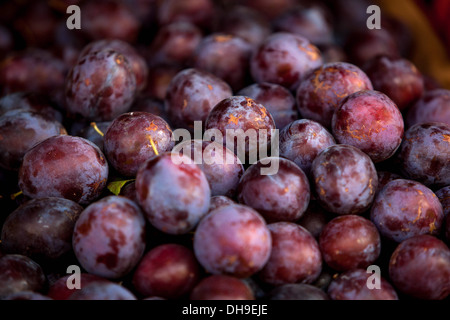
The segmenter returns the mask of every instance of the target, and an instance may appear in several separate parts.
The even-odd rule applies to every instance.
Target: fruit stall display
[[[75,0],[35,1],[1,1],[0,6],[0,300],[8,300],[396,300],[449,300],[450,284],[450,32],[444,17],[450,8],[445,1],[378,1],[376,6],[365,0],[110,0],[91,1]],[[229,148],[229,131],[255,132],[254,140],[245,138]]]

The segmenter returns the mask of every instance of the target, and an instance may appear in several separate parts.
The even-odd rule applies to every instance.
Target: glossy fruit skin
[[[145,87],[147,83],[148,73],[148,68],[147,64],[145,60],[130,43],[117,39],[103,39],[101,40],[94,41],[85,46],[79,55],[79,59],[91,52],[110,49],[122,54],[126,57],[130,65],[135,77],[136,81],[136,87],[137,91],[142,91]]]
[[[240,90],[250,82],[249,65],[250,57],[253,49],[250,43],[239,37],[228,34],[218,33],[212,33],[201,40],[193,56],[193,66],[198,69],[206,71],[211,73],[228,83],[234,91]]]
[[[68,300],[132,300],[137,300],[133,293],[126,288],[116,283],[110,282],[102,281],[100,282],[93,282],[89,284],[80,290],[78,290],[70,296]]]
[[[168,152],[156,157],[150,159],[141,166],[136,177],[136,188],[138,201],[144,212],[147,218],[154,227],[166,233],[173,234],[184,234],[194,229],[202,217],[207,213],[209,208],[211,191],[206,176],[197,165],[193,164],[190,158],[186,156]],[[171,158],[180,159],[179,163],[174,162]]]
[[[190,295],[190,300],[255,300],[253,293],[249,286],[242,280],[231,276],[223,275],[211,275],[201,280],[192,291]]]
[[[332,280],[327,290],[328,294],[332,300],[399,300],[397,293],[392,285],[382,276],[380,280],[380,289],[369,289],[367,285],[370,282],[369,277],[372,275],[364,269],[353,269],[340,274],[337,278]]]
[[[300,113],[304,118],[318,122],[327,128],[331,128],[331,123],[333,115],[335,111],[346,97],[356,92],[364,90],[373,90],[372,83],[366,74],[359,68],[353,64],[342,62],[336,62],[332,63],[327,63],[317,68],[307,75],[297,88],[296,93],[297,106]]]
[[[317,156],[324,150],[329,147],[336,144],[335,139],[329,131],[319,123],[308,119],[301,119],[291,123],[280,131],[280,155],[294,162],[309,176],[311,169],[312,163]]]
[[[195,69],[189,68],[180,72],[171,80],[167,90],[167,94],[165,100],[165,106],[168,112],[170,120],[173,126],[179,128],[184,128],[193,131],[194,125],[194,121],[206,121],[208,115],[212,110],[216,104],[232,95],[232,91],[230,87],[227,83],[210,73]]]
[[[443,122],[450,126],[450,90],[442,89],[435,89],[430,91],[425,92],[421,98],[407,111],[406,118],[406,124],[408,128],[420,123],[439,122]]]
[[[68,300],[73,293],[77,292],[77,288],[69,289],[67,285],[67,280],[73,275],[69,274],[60,278],[53,283],[48,289],[47,296],[54,300]],[[110,281],[95,275],[88,273],[80,273],[80,283],[81,289],[93,282],[106,281]]]
[[[306,284],[287,284],[278,286],[273,289],[269,292],[268,297],[271,300],[325,300],[329,300],[328,295],[322,290],[312,285]]]
[[[67,134],[66,130],[61,123],[55,120],[48,119],[36,112],[16,110],[8,112],[0,117],[0,166],[9,170],[18,170],[22,162],[24,154],[37,144],[50,137]]]
[[[405,110],[412,104],[421,97],[424,91],[424,87],[422,75],[420,72],[412,62],[403,58],[393,58],[386,56],[377,56],[364,65],[364,70],[369,77],[375,90],[382,92],[388,96],[396,105],[401,110]]]
[[[243,163],[247,163],[238,150],[244,151],[246,155],[257,150],[260,145],[265,146],[262,141],[263,137],[267,137],[267,145],[271,144],[272,134],[272,130],[275,130],[275,123],[271,115],[264,106],[247,97],[241,96],[232,96],[219,102],[211,111],[206,119],[205,130],[214,129],[219,130],[223,137],[223,144],[227,146],[227,131],[229,135],[231,130],[235,130],[236,136],[239,138],[244,138],[245,133],[251,131],[255,130],[257,141],[251,141],[245,140],[244,145],[240,144],[238,139],[238,144],[234,143],[234,151]],[[242,129],[243,133],[239,133],[238,129]]]
[[[413,126],[406,131],[404,138],[398,153],[397,159],[403,176],[410,179],[415,180],[429,186],[439,188],[450,184],[450,168],[447,161],[450,157],[450,126],[443,123],[421,123]]]
[[[71,115],[81,117],[91,121],[108,121],[112,120],[129,109],[135,97],[136,89],[136,78],[131,65],[126,55],[111,49],[104,49],[102,50],[89,52],[80,58],[77,63],[71,70],[67,78],[65,87],[66,101],[66,109]]]
[[[334,114],[332,120],[332,131],[334,136],[339,143],[355,146],[370,156],[374,163],[380,162],[392,157],[401,144],[404,133],[404,124],[402,115],[394,102],[382,93],[375,91],[359,91],[345,98]]]
[[[261,175],[261,169],[266,166],[260,161],[252,165],[246,170],[239,183],[238,193],[237,197],[239,202],[243,204],[251,207],[260,213],[267,222],[290,221],[296,221],[301,218],[308,206],[310,199],[310,188],[308,179],[302,170],[296,164],[289,160],[281,158],[265,158],[273,163],[274,161],[278,162],[278,170],[275,174],[269,175]]]
[[[269,83],[256,83],[241,89],[237,95],[246,96],[253,99],[258,103],[263,105],[273,117],[277,128],[281,130],[289,124],[298,118],[295,98],[289,90],[280,85]]]
[[[122,277],[127,274],[137,265],[143,254],[145,247],[145,219],[139,207],[133,202],[125,197],[115,196],[108,196],[88,206],[81,214],[75,226],[72,240],[74,252],[81,266],[90,273],[104,278],[115,279]]]
[[[184,246],[176,244],[165,244],[155,247],[146,253],[139,263],[133,275],[133,285],[140,294],[144,296],[156,296],[167,299],[176,299],[188,295],[200,279],[200,269],[198,264],[192,251]]]
[[[42,261],[44,258],[52,262],[72,250],[72,237],[74,226],[83,208],[78,204],[70,200],[59,198],[42,198],[27,201],[8,216],[3,225],[1,235],[2,250],[6,252],[20,254],[31,257],[37,261]]]
[[[358,268],[366,268],[375,262],[379,257],[381,250],[381,240],[379,232],[375,226],[371,221],[360,216],[352,215],[347,215],[334,218],[325,226],[320,235],[319,242],[321,252],[325,262],[332,268],[339,271],[346,271]]]
[[[201,220],[194,235],[193,246],[194,244],[194,252],[200,264],[209,272],[213,274],[218,274],[231,275],[240,278],[246,278],[260,271],[267,262],[269,258],[272,246],[271,243],[271,235],[263,218],[254,210],[248,207],[240,205],[230,205],[213,210]]]
[[[374,164],[368,156],[360,150],[354,147],[346,145],[336,145],[327,148],[319,154],[313,162],[311,170],[311,178],[314,184],[314,188],[319,202],[326,210],[339,215],[356,214],[360,214],[369,208],[373,201],[378,184],[378,178]]]
[[[197,140],[188,140],[177,145],[177,151],[179,147],[182,149],[180,153],[188,156],[198,165],[205,175],[208,181],[211,191],[211,196],[223,196],[234,197],[241,178],[244,173],[244,166],[235,154],[220,143],[216,142]]]
[[[121,115],[113,120],[105,133],[104,140],[104,148],[105,154],[110,164],[122,175],[128,177],[136,176],[139,167],[147,160],[156,155],[151,142],[152,141],[156,148],[158,154],[163,153],[172,149],[174,145],[172,138],[172,131],[166,121],[159,117],[147,112],[130,112]]]
[[[408,238],[422,234],[439,235],[444,219],[442,206],[437,197],[431,190],[418,182],[404,179],[399,179],[390,182],[379,192],[373,204],[370,217],[382,235],[387,238],[399,242],[403,241]]]
[[[0,298],[4,298],[8,295],[24,291],[33,291],[37,292],[43,290],[46,283],[46,278],[41,266],[31,259],[25,256],[16,254],[9,254],[1,257],[0,260]]]
[[[105,186],[108,178],[108,165],[104,156],[98,147],[91,142],[80,137],[62,135],[60,136],[50,137],[34,147],[26,153],[19,171],[19,186],[23,193],[31,198],[52,197],[60,197],[75,201],[82,205],[87,204],[99,197]]]
[[[408,295],[417,299],[430,300],[443,300],[450,294],[450,250],[441,240],[429,235],[420,235],[408,239],[399,244],[393,253],[390,260],[389,267],[389,275],[392,282],[398,290]]]
[[[250,68],[252,77],[255,82],[268,82],[282,85],[292,91],[296,90],[303,78],[312,70],[318,67],[322,64],[322,59],[320,51],[305,38],[299,35],[282,32],[272,34],[266,38],[262,45],[254,52],[250,60]]]
[[[291,283],[303,283],[310,284],[318,278],[322,269],[322,259],[318,243],[310,233],[302,227],[296,224],[288,222],[280,222],[269,224],[268,227],[271,233],[272,243],[272,249],[270,258],[262,270],[258,273],[258,277],[264,282],[273,285],[281,285]]]

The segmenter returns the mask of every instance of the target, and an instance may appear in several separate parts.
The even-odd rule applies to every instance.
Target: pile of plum
[[[359,0],[172,0],[26,1],[5,1],[0,3],[0,299],[13,300],[111,300],[134,299],[159,300],[395,300],[399,299],[448,300],[450,289],[450,92],[410,61],[416,41],[404,23],[381,12],[382,29],[369,30],[366,24],[368,2]],[[252,153],[247,139],[233,150],[226,147],[226,132],[230,129],[280,134],[256,135],[259,146],[280,144],[264,157],[243,160],[237,152]],[[174,139],[177,128],[192,134],[200,122],[202,132],[213,130],[223,134],[223,139]],[[81,29],[68,29],[66,8],[71,4],[80,7]],[[272,163],[278,163],[277,171],[268,175],[261,173]]]

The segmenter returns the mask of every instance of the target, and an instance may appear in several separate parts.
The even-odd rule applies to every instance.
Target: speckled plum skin
[[[174,127],[193,130],[194,121],[206,121],[209,114],[216,104],[232,95],[232,90],[228,84],[219,78],[207,72],[190,68],[192,69],[186,69],[176,74],[170,83],[167,89],[167,94],[165,100],[165,108],[167,109],[171,123]]]
[[[209,212],[210,212],[220,207],[236,204],[237,203],[230,198],[225,196],[212,196],[210,202]]]
[[[241,89],[248,83],[250,78],[249,67],[249,62],[253,47],[251,44],[242,38],[228,34],[218,33],[212,33],[201,40],[193,56],[193,66],[198,69],[207,71],[215,75],[229,84],[234,91]]]
[[[68,300],[103,300],[101,301],[110,300],[137,300],[133,293],[129,290],[123,286],[113,282],[94,282],[89,284],[80,290],[78,290],[70,296]]]
[[[413,126],[406,131],[403,141],[400,147],[397,159],[399,163],[402,174],[407,178],[418,181],[428,186],[439,188],[450,184],[450,168],[449,164],[450,154],[450,126],[443,123],[421,123]]]
[[[341,62],[323,64],[308,75],[303,80],[296,91],[296,97],[298,109],[301,115],[305,118],[318,122],[327,128],[330,128],[333,114],[343,100],[349,95],[362,90],[373,90],[372,84],[366,74],[359,68],[352,64]]]
[[[120,278],[127,274],[137,265],[143,254],[145,247],[145,219],[139,207],[133,202],[125,197],[115,196],[108,196],[88,206],[81,214],[75,226],[73,237],[73,246],[74,252],[81,266],[88,272],[101,277],[112,279]]]
[[[85,46],[79,56],[79,60],[90,52],[94,52],[102,50],[109,49],[114,50],[124,55],[127,59],[135,76],[136,80],[136,86],[138,91],[143,90],[147,84],[148,70],[147,64],[143,57],[134,49],[134,47],[127,42],[117,39],[104,39],[100,40],[94,41]]]
[[[263,105],[273,117],[277,128],[281,130],[286,126],[298,118],[295,98],[290,91],[283,86],[265,82],[267,83],[256,83],[244,88],[238,92],[238,95],[245,96],[253,99],[258,103]]]
[[[252,77],[255,82],[268,82],[282,85],[292,91],[296,90],[303,78],[312,70],[320,66],[323,62],[319,49],[310,43],[305,37],[290,33],[282,32],[278,32],[269,36],[253,54],[250,60],[250,68]]]
[[[209,272],[213,274],[220,274],[231,275],[240,278],[246,278],[260,271],[268,261],[272,248],[270,232],[263,218],[252,208],[240,205],[229,205],[212,211],[200,222],[195,233],[193,242],[195,255],[202,266]]]
[[[337,278],[332,280],[327,290],[328,294],[332,300],[399,300],[397,293],[392,285],[383,277],[380,278],[380,285],[381,289],[368,289],[367,283],[371,274],[364,269],[353,269],[340,274]]]
[[[346,145],[334,145],[326,149],[319,154],[313,162],[311,170],[311,177],[319,203],[327,210],[333,213],[341,215],[356,214],[362,213],[369,208],[373,201],[378,184],[378,178],[374,164],[368,156],[360,150],[354,147]]]
[[[441,122],[450,125],[450,90],[442,89],[437,89],[425,92],[421,98],[407,111],[406,118],[406,124],[408,128],[420,123]]]
[[[334,136],[339,143],[355,146],[370,156],[373,162],[376,163],[383,161],[389,158],[394,154],[401,144],[404,132],[404,124],[402,114],[393,101],[383,93],[375,91],[359,91],[345,98],[342,103],[335,112],[332,119],[332,131]]]
[[[399,244],[393,253],[390,260],[389,267],[389,275],[392,282],[398,290],[414,298],[428,300],[444,300],[450,293],[450,251],[447,245],[439,239],[429,235],[420,235],[408,239]]]
[[[372,59],[364,66],[364,70],[370,79],[375,90],[382,92],[388,96],[397,106],[400,110],[404,110],[421,97],[424,91],[424,86],[422,74],[420,72],[412,62],[404,58],[390,57],[381,55]]]
[[[193,290],[190,295],[190,300],[255,300],[254,294],[249,286],[242,280],[232,276],[222,275],[211,275],[202,279]]]
[[[83,208],[78,204],[68,199],[56,198],[41,198],[39,199],[32,199],[26,202],[14,211],[6,218],[1,231],[1,236],[2,250],[5,252],[21,254],[31,257],[37,261],[42,261],[42,259],[54,260],[60,257],[72,249],[72,237],[74,226]]]
[[[244,167],[239,159],[235,154],[220,143],[216,142],[196,140],[189,140],[178,145],[176,147],[185,148],[181,153],[190,157],[195,162],[197,156],[202,162],[197,164],[203,172],[208,180],[211,191],[211,196],[223,196],[234,197],[240,180],[244,172]],[[229,163],[227,159],[232,159]]]
[[[381,251],[381,242],[380,235],[376,227],[371,221],[360,216],[352,215],[347,215],[334,218],[325,226],[320,235],[319,242],[320,248],[324,261],[332,268],[339,271],[346,271],[358,268],[366,268],[377,260]]]
[[[317,279],[322,269],[322,259],[318,244],[314,237],[304,228],[296,224],[288,222],[279,222],[268,225],[272,239],[272,248],[270,258],[258,275],[261,280],[272,285],[281,285],[291,283],[311,283]]]
[[[293,122],[280,131],[280,155],[294,162],[308,175],[310,174],[312,163],[317,156],[324,150],[329,147],[336,144],[334,137],[320,123],[306,119],[301,119]]]
[[[133,275],[133,285],[138,292],[146,297],[155,296],[167,299],[176,299],[185,296],[190,293],[200,278],[200,269],[198,264],[192,251],[186,247],[181,245],[169,243],[155,247],[145,254],[139,263]]]
[[[370,217],[382,235],[389,239],[399,242],[416,235],[424,234],[439,235],[443,223],[444,217],[442,206],[437,197],[430,189],[415,181],[403,179],[398,179],[388,183],[378,194],[373,204]]]
[[[22,162],[24,156],[26,152],[37,144],[50,137],[67,134],[66,129],[58,121],[49,119],[35,112],[29,111],[10,111],[0,117],[0,166],[9,170],[18,170]]]
[[[192,163],[191,159],[184,155],[174,154],[168,152],[156,157],[150,159],[142,165],[137,174],[136,179],[136,187],[138,202],[143,209],[147,218],[154,227],[166,233],[173,234],[184,234],[194,229],[202,217],[207,213],[209,208],[211,191],[206,176],[196,164]],[[181,163],[177,163],[173,162],[172,157],[180,159]]]
[[[82,205],[87,204],[99,197],[106,185],[108,177],[108,164],[103,154],[97,146],[84,138],[65,135],[48,138],[28,151],[25,155],[19,171],[19,186],[24,194],[32,198],[51,197],[56,197],[65,198],[77,202]]]
[[[238,194],[237,198],[240,203],[251,207],[258,211],[268,222],[289,221],[295,221],[301,218],[308,206],[310,198],[310,187],[308,179],[302,170],[296,164],[289,160],[281,158],[268,158],[272,161],[278,161],[278,171],[272,175],[261,175],[261,168],[265,166],[260,161],[252,165],[246,170],[239,183]]]
[[[104,148],[105,154],[109,162],[120,174],[128,177],[132,177],[136,175],[139,168],[145,161],[156,155],[151,144],[152,139],[158,154],[163,153],[172,149],[174,145],[172,138],[172,131],[168,124],[161,117],[145,112],[129,112],[121,115],[115,119],[108,128],[104,137]]]
[[[80,116],[88,120],[97,121],[108,121],[112,120],[121,114],[127,112],[133,102],[136,91],[136,78],[132,70],[132,67],[127,57],[123,54],[111,49],[102,50],[89,52],[79,60],[70,72],[67,78],[65,87],[66,99],[66,108],[68,112],[74,116]]]
[[[259,140],[262,134],[259,130],[265,130],[267,135],[267,143],[270,144],[272,136],[271,130],[276,129],[274,119],[264,106],[256,102],[251,98],[243,96],[233,96],[219,102],[208,115],[205,126],[205,130],[216,129],[220,131],[223,137],[223,144],[226,145],[227,135],[227,130],[237,130],[242,129],[244,134],[248,130],[256,130],[256,134],[259,146],[260,142]],[[253,141],[248,142],[246,138],[245,147],[245,152],[246,154],[258,147],[253,144]],[[240,143],[235,143],[233,152],[238,155],[238,148],[244,147],[237,145]]]

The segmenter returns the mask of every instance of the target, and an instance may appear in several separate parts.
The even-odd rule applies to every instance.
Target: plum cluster
[[[450,290],[450,92],[412,62],[414,40],[406,24],[383,14],[381,31],[366,28],[368,1],[244,0],[100,0],[24,1],[0,2],[0,268],[0,300],[449,300]],[[65,7],[74,4],[81,8],[81,29],[67,29]],[[78,276],[81,289],[68,285]]]

